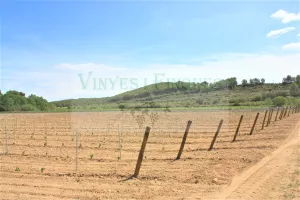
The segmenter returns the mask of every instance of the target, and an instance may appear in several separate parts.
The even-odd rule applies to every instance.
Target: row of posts
[[[296,106],[289,106],[281,108],[279,106],[277,109],[275,119],[274,121],[281,120],[285,118],[290,116],[290,114],[299,113],[300,111],[300,105]],[[144,155],[144,153],[148,139],[150,131],[150,127],[146,127],[146,129],[143,140],[141,148],[139,154],[135,170],[133,177],[137,177],[139,173]],[[176,160],[180,159],[183,151],[190,127],[191,127],[192,122],[193,121],[189,120],[186,127],[180,147],[179,151],[177,155]],[[264,130],[263,129],[271,124],[271,121],[274,110],[273,108],[269,108],[271,109],[265,111],[264,118],[263,120],[261,129]],[[223,122],[223,119],[221,119],[218,126],[217,130],[208,149],[209,151],[213,149],[215,143],[222,126]],[[77,177],[78,161],[78,130],[76,130],[76,175]],[[232,142],[236,141],[237,136],[243,119],[243,115],[241,115],[240,119],[233,138]],[[249,135],[252,135],[254,131],[257,121],[259,117],[260,113],[258,112],[256,116]],[[6,146],[6,151],[5,153],[7,156],[8,152],[8,138],[6,126],[5,124]]]
[[[284,119],[285,118],[290,116],[290,114],[299,113],[300,111],[300,106],[289,106],[281,108],[279,107],[278,106],[274,122],[275,121]],[[139,173],[144,155],[144,153],[149,135],[150,131],[150,127],[146,127],[146,131],[145,132],[144,137],[141,148],[139,154],[135,170],[133,177],[137,177]],[[176,160],[179,160],[181,156],[184,149],[184,147],[192,121],[190,120],[189,120],[186,127],[180,147]],[[274,110],[273,108],[269,108],[271,109],[265,111],[265,113],[261,129],[263,130],[263,129],[271,124],[271,121]],[[209,151],[213,149],[215,143],[222,126],[223,122],[223,119],[221,119],[218,126],[217,130],[208,149]],[[243,115],[241,115],[240,119],[233,138],[232,142],[236,141],[237,135],[238,135],[243,118]],[[254,131],[257,121],[259,117],[260,113],[258,112],[256,115],[254,122],[250,131],[249,135],[252,135]]]

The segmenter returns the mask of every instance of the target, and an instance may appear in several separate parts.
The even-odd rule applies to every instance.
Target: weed
[[[15,171],[21,171],[19,167],[16,167]]]
[[[42,173],[44,172],[45,168],[42,168],[40,169]]]
[[[290,199],[294,199],[296,196],[293,194],[289,193],[285,193],[284,196],[284,198]]]
[[[94,155],[95,154],[90,154],[90,159],[93,159]]]

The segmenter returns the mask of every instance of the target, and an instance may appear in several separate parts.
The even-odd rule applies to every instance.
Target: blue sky
[[[267,82],[279,82],[284,75],[298,73],[297,67],[300,47],[299,42],[300,23],[299,5],[298,1],[287,2],[283,1],[268,2],[252,1],[245,2],[229,1],[154,2],[150,1],[145,2],[127,1],[120,2],[96,1],[85,2],[81,1],[1,1],[0,5],[1,63],[1,90],[16,89],[21,90],[28,94],[33,93],[44,96],[50,100],[78,97],[93,97],[110,96],[133,88],[116,87],[112,89],[94,90],[92,86],[84,90],[78,73],[84,74],[87,78],[88,71],[93,71],[93,78],[119,77],[147,78],[152,80],[156,73],[163,73],[167,76],[180,78],[184,76],[191,79],[196,77],[216,79],[228,76],[236,76],[240,82],[242,78],[265,77]],[[286,66],[279,67],[280,62]],[[263,65],[258,67],[257,62]]]

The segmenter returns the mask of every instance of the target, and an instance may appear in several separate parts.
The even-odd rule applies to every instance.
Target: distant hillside
[[[255,106],[270,105],[274,104],[273,100],[278,96],[282,97],[285,104],[290,104],[294,101],[298,101],[300,95],[299,88],[291,92],[291,86],[297,85],[296,83],[296,78],[286,81],[285,77],[283,83],[273,84],[266,84],[263,79],[254,78],[249,81],[243,80],[242,84],[238,85],[235,77],[208,84],[207,82],[198,83],[176,82],[177,83],[167,82],[159,83],[150,85],[110,97],[102,98],[86,98],[74,99],[52,102],[58,107],[66,107],[73,110],[79,110],[83,109],[94,110],[102,110],[114,108],[119,108],[123,109],[130,108],[165,108],[186,107],[221,106]]]

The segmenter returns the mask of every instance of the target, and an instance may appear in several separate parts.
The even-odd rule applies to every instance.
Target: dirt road
[[[232,200],[249,200],[255,199],[259,200],[272,199],[300,199],[300,121],[297,125],[290,136],[286,139],[285,143],[270,155],[261,160],[260,162],[233,178],[231,184],[217,193],[212,193],[205,197],[192,196],[188,199],[212,199],[219,200],[223,199]]]

